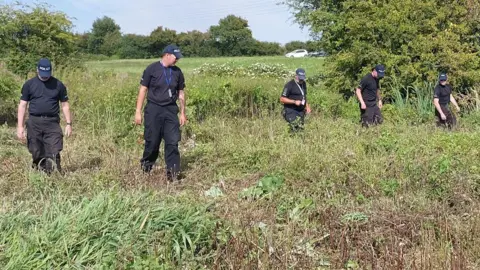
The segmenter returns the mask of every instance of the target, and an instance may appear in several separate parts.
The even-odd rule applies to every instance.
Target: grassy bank
[[[142,175],[139,165],[143,128],[132,125],[138,78],[136,74],[101,69],[84,73],[64,72],[59,75],[69,87],[74,117],[74,136],[65,140],[63,159],[66,175],[48,177],[29,170],[30,158],[25,146],[14,140],[15,130],[4,125],[0,130],[0,199],[0,268],[5,269],[31,268],[94,269],[105,268],[128,269],[280,269],[476,269],[480,267],[480,231],[479,226],[480,168],[477,164],[479,139],[478,116],[469,114],[459,118],[460,128],[451,132],[436,129],[430,120],[417,121],[394,105],[385,109],[385,125],[365,130],[358,125],[358,106],[320,86],[312,86],[311,99],[314,111],[307,119],[306,131],[298,136],[290,136],[280,113],[278,101],[285,79],[265,77],[253,78],[243,76],[213,77],[195,73],[193,63],[187,76],[189,125],[182,129],[181,155],[185,178],[181,183],[167,184],[159,167],[152,176]]]

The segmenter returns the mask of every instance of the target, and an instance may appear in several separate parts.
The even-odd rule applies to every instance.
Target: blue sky
[[[254,38],[263,41],[272,41],[284,43],[294,40],[300,40],[305,41],[309,39],[307,30],[302,31],[298,25],[293,23],[292,16],[286,7],[277,5],[278,0],[176,0],[172,1],[160,0],[43,0],[55,8],[64,12],[74,19],[74,23],[78,32],[89,31],[94,20],[105,15],[114,19],[121,27],[123,33],[148,34],[158,26],[162,26],[179,31],[199,30],[206,31],[210,25],[218,24],[218,20],[230,14],[240,16],[248,20]],[[24,3],[39,2],[32,0],[20,0]],[[0,3],[10,3],[14,0],[0,0]]]

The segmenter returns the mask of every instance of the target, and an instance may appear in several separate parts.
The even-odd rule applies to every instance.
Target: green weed
[[[147,193],[130,196],[113,192],[103,192],[91,198],[53,196],[43,202],[43,207],[36,207],[29,203],[23,203],[14,210],[2,216],[0,220],[0,244],[3,248],[0,258],[0,263],[3,269],[36,268],[71,268],[100,266],[110,268],[129,268],[146,267],[145,262],[151,267],[173,266],[195,258],[208,259],[213,252],[212,247],[215,240],[211,235],[216,226],[216,219],[201,206],[183,206],[175,202],[161,201]]]
[[[365,130],[359,126],[359,104],[353,99],[346,100],[321,83],[309,84],[309,95],[313,113],[306,118],[305,130],[301,136],[289,136],[287,124],[280,114],[279,96],[286,79],[205,76],[193,74],[193,69],[207,62],[220,64],[234,60],[233,66],[247,66],[260,62],[285,65],[290,71],[299,66],[307,67],[307,74],[321,74],[322,63],[311,59],[256,58],[223,58],[219,59],[190,59],[179,63],[186,73],[188,125],[182,128],[180,147],[184,179],[177,183],[167,183],[163,176],[163,152],[152,175],[142,175],[139,162],[143,149],[143,127],[132,125],[140,73],[149,61],[123,61],[91,62],[89,71],[56,70],[56,76],[64,81],[68,87],[74,119],[74,136],[66,138],[62,158],[65,175],[55,174],[50,177],[30,170],[31,161],[26,146],[15,140],[15,129],[6,125],[0,126],[0,267],[6,269],[30,268],[99,269],[147,269],[254,268],[272,269],[287,268],[312,269],[321,265],[336,269],[345,268],[349,261],[358,268],[398,268],[400,261],[407,268],[441,268],[461,262],[472,269],[478,268],[480,230],[478,226],[479,184],[480,167],[476,164],[480,151],[474,146],[480,144],[479,114],[468,112],[459,116],[459,128],[450,132],[435,128],[432,118],[430,86],[409,90],[408,99],[404,92],[384,107],[385,124]]]

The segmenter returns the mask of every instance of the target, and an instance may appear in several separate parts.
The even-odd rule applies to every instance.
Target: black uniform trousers
[[[30,115],[26,123],[27,131],[27,143],[28,149],[32,156],[33,162],[33,168],[42,170],[48,173],[52,172],[55,168],[53,163],[55,161],[56,169],[61,172],[60,153],[63,149],[63,133],[60,124],[60,120],[59,116],[47,117]]]
[[[369,102],[365,102],[366,104],[366,109],[361,109],[361,104],[359,104],[360,109],[361,121],[363,127],[368,127],[372,125],[382,124],[383,122],[383,117],[381,113],[380,109],[377,104],[376,101],[371,101]]]
[[[150,172],[159,154],[159,149],[162,139],[164,140],[164,153],[167,172],[167,176],[176,176],[180,171],[180,155],[178,147],[178,144],[180,140],[180,126],[178,116],[179,109],[176,104],[164,106],[157,105],[151,102],[147,102],[144,113],[144,134],[145,146],[143,156],[141,163],[142,167],[145,172]]]
[[[446,120],[442,120],[441,117],[441,116],[437,109],[435,109],[435,115],[437,119],[437,121],[436,122],[438,127],[446,127],[450,129],[456,126],[456,119],[455,115],[451,112],[448,105],[446,104],[440,104],[442,111],[446,117]]]
[[[290,128],[290,132],[295,132],[303,130],[304,128],[305,111],[298,111],[294,109],[288,108],[284,108],[282,113],[284,118],[289,124]]]

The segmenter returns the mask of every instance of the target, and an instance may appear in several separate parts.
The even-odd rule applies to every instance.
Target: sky
[[[161,0],[42,0],[51,5],[53,9],[62,11],[72,18],[75,25],[75,31],[82,33],[90,30],[93,22],[97,18],[108,16],[114,19],[121,28],[122,33],[148,34],[157,27],[161,26],[181,32],[195,30],[205,31],[212,25],[218,24],[219,20],[231,14],[247,19],[254,38],[261,41],[277,42],[284,44],[293,40],[307,41],[309,37],[307,30],[302,31],[299,25],[293,23],[293,17],[286,6],[276,5],[281,0],[175,0],[171,1]],[[39,1],[31,0],[19,0],[23,3],[33,3]],[[0,0],[0,3],[11,3],[15,0]]]

